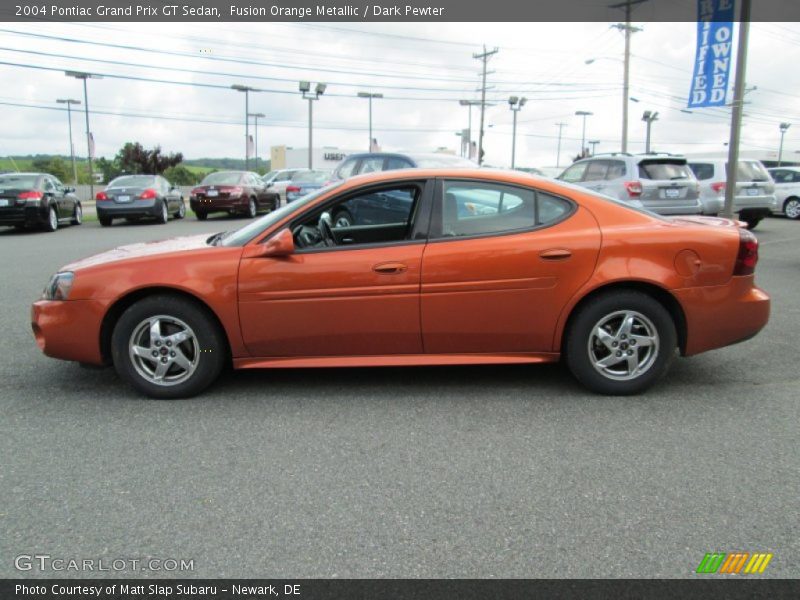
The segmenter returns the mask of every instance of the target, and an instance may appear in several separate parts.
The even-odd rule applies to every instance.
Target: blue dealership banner
[[[692,81],[688,104],[689,108],[722,106],[726,103],[731,60],[732,62],[734,0],[698,0],[697,47]]]

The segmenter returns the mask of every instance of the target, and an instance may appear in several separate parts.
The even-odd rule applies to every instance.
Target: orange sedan
[[[181,398],[197,394],[212,383],[227,362],[235,368],[261,368],[534,363],[556,362],[563,357],[576,378],[593,391],[605,394],[635,394],[649,387],[664,374],[676,353],[687,356],[749,339],[766,325],[771,299],[753,283],[759,248],[755,237],[733,221],[709,217],[662,217],[627,206],[584,189],[515,172],[419,169],[364,175],[323,189],[231,232],[124,246],[68,265],[55,274],[32,310],[32,327],[38,345],[47,356],[97,365],[114,365],[120,376],[153,398]]]

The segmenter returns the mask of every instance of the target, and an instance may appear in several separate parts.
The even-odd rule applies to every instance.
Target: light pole
[[[327,87],[325,83],[317,83],[313,94],[311,91],[311,83],[307,81],[299,81],[299,90],[302,94],[302,98],[308,100],[309,104],[309,125],[308,129],[309,137],[308,160],[308,168],[313,169],[313,101],[318,100],[320,95],[322,95]]]
[[[471,135],[472,127],[472,120],[471,116],[472,112],[472,106],[481,106],[481,101],[477,100],[467,100],[463,99],[458,101],[461,106],[468,106],[468,137],[467,141],[468,155],[471,153],[471,149],[472,139]],[[469,155],[468,158],[472,158]]]
[[[86,124],[87,148],[89,173],[90,187],[90,199],[94,199],[93,186],[94,182],[93,169],[93,165],[92,161],[94,152],[94,145],[89,123],[89,113],[87,79],[92,78],[99,79],[103,76],[84,72],[65,71],[66,76],[75,78],[83,81],[85,118]]]
[[[564,126],[565,128],[566,123],[560,122],[555,124],[559,129],[558,137],[557,156],[556,167],[560,167],[560,157],[561,149],[562,131]]]
[[[782,163],[782,158],[784,138],[786,131],[790,128],[791,124],[787,122],[782,122],[779,126],[781,134],[780,147],[779,146],[778,162],[777,166],[780,167]]]
[[[264,118],[266,114],[260,113],[248,113],[248,117],[254,117],[255,123],[254,157],[255,165],[255,169],[258,169],[258,118]]]
[[[245,141],[245,170],[249,170],[249,92],[255,92],[260,90],[252,87],[239,84],[233,84],[230,88],[240,92],[244,92],[245,96]]]
[[[596,147],[600,142],[600,140],[590,140],[589,139],[588,144],[592,145],[591,156],[594,156],[596,152]]]
[[[582,129],[581,154],[583,155],[585,148],[586,121],[586,116],[591,116],[594,114],[589,111],[579,111],[574,112],[576,116],[580,116],[583,118]]]
[[[512,144],[511,168],[514,170],[515,166],[516,134],[517,114],[520,111],[527,101],[525,97],[510,96],[508,100],[509,107],[513,114]]]
[[[73,183],[77,186],[77,171],[75,155],[72,135],[71,116],[71,105],[78,105],[82,103],[78,100],[70,99],[57,99],[57,103],[67,105],[70,152],[73,175]]]
[[[646,122],[646,135],[645,152],[650,154],[651,143],[651,126],[654,121],[658,119],[658,111],[654,112],[648,110],[643,112],[642,121]]]
[[[369,139],[368,152],[372,151],[373,136],[372,131],[372,100],[376,98],[383,98],[383,93],[358,92],[357,96],[360,98],[367,98],[369,103]]]

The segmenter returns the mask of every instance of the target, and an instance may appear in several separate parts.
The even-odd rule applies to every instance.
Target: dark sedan
[[[55,176],[42,173],[10,173],[0,175],[0,225],[13,226],[20,230],[30,227],[41,227],[50,232],[55,231],[63,222],[80,225],[82,221],[82,208],[73,188],[64,186]]]
[[[279,195],[267,189],[267,185],[256,173],[245,171],[219,171],[207,175],[200,184],[192,190],[190,197],[190,205],[199,220],[205,220],[209,213],[224,212],[231,214],[244,214],[252,219],[261,211],[269,212],[277,208]]]
[[[112,180],[106,189],[96,194],[96,208],[99,222],[103,226],[111,226],[114,218],[124,218],[130,221],[153,217],[158,223],[166,224],[171,213],[177,219],[184,218],[186,210],[185,203],[179,188],[170,184],[165,178],[159,175],[125,175]]]

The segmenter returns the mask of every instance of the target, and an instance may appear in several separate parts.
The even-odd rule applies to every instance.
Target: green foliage
[[[49,158],[37,158],[32,161],[31,166],[33,171],[47,173],[54,176],[63,182],[71,182],[73,178],[70,165],[59,157],[53,157]]]
[[[175,185],[184,186],[192,186],[198,184],[203,177],[202,173],[194,172],[181,165],[176,165],[165,170],[163,174],[166,179]]]
[[[163,174],[167,168],[173,167],[182,162],[183,158],[182,153],[175,153],[167,155],[162,154],[160,146],[156,146],[153,150],[147,150],[138,142],[132,143],[128,141],[117,154],[114,160],[117,162],[122,172],[134,174],[140,173],[153,174]]]

